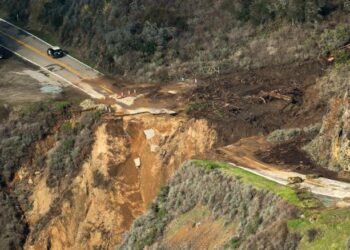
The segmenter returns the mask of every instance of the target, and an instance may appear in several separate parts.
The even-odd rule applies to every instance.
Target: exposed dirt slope
[[[33,180],[33,193],[30,199],[34,208],[26,213],[32,230],[25,248],[38,250],[47,248],[54,249],[91,249],[95,248],[114,249],[115,244],[121,241],[123,233],[127,231],[136,217],[142,214],[153,199],[161,186],[165,184],[170,177],[182,162],[196,155],[206,154],[216,142],[216,134],[204,120],[186,120],[186,118],[178,117],[140,115],[132,117],[119,118],[111,116],[105,118],[104,122],[98,127],[95,135],[96,139],[90,156],[84,164],[79,173],[71,182],[72,183],[59,191],[46,187],[47,174],[43,174]],[[147,139],[144,130],[152,130],[152,138]],[[135,162],[139,157],[141,164],[139,168],[135,166]]]

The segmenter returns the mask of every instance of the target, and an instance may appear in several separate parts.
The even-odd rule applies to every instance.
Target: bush
[[[162,235],[167,225],[172,221],[199,206],[203,206],[210,210],[210,217],[223,221],[226,226],[233,223],[238,226],[237,233],[230,241],[226,243],[226,246],[234,248],[250,249],[247,242],[261,242],[257,239],[267,239],[263,237],[265,227],[270,221],[274,221],[291,216],[290,211],[281,204],[275,206],[271,205],[280,202],[271,193],[264,191],[258,191],[251,187],[222,172],[218,168],[220,163],[216,162],[208,162],[200,167],[196,166],[197,163],[191,162],[180,168],[170,182],[168,187],[162,189],[147,214],[137,219],[134,223],[130,231],[125,237],[123,242],[117,249],[143,249],[147,246],[152,246],[156,245],[162,250]],[[283,244],[275,247],[277,249],[283,249],[284,240],[279,240]],[[290,245],[293,249],[299,241]]]
[[[63,123],[60,129],[60,142],[50,155],[48,159],[49,175],[47,181],[47,185],[50,187],[55,187],[68,176],[67,181],[78,172],[82,164],[86,160],[86,156],[90,153],[92,145],[94,141],[94,132],[96,127],[99,123],[99,119],[101,115],[99,112],[89,112],[82,115],[74,128],[73,129],[70,123]],[[98,187],[100,183],[100,179],[99,173],[94,173],[94,180],[98,181],[95,183]],[[102,181],[103,186],[105,186],[106,182]]]
[[[291,129],[284,129],[276,130],[269,134],[268,138],[267,136],[267,141],[272,142],[281,142],[294,139],[302,135],[302,129],[297,128],[293,128]]]
[[[13,195],[8,194],[4,191],[0,189],[0,223],[2,226],[0,230],[0,245],[2,249],[22,249],[26,239],[26,237],[29,231],[28,226],[24,220],[23,221],[24,216],[16,199]]]
[[[322,50],[323,54],[326,54],[332,50],[336,49],[342,46],[348,42],[350,41],[350,25],[339,24],[334,28],[331,29],[327,29],[321,34],[320,39],[319,45]]]
[[[57,103],[45,102],[38,102],[30,105],[18,111],[16,120],[10,120],[5,123],[0,131],[0,174],[5,182],[10,182],[21,165],[30,158],[31,148],[34,143],[45,138],[56,124],[58,117],[66,114],[53,112],[52,111]]]
[[[223,0],[214,5],[207,0],[198,0],[195,5],[192,1],[183,2],[179,1],[119,1],[115,0],[107,1],[86,1],[82,0],[70,1],[54,0],[37,2],[33,0],[16,1],[4,0],[3,8],[15,21],[18,12],[24,21],[28,20],[30,10],[29,6],[34,5],[39,12],[32,15],[28,25],[38,23],[43,25],[45,29],[59,38],[62,44],[74,48],[89,62],[113,74],[127,75],[131,77],[155,80],[163,79],[168,80],[190,72],[197,75],[203,71],[207,74],[215,74],[215,71],[207,70],[213,65],[219,65],[219,61],[224,59],[228,60],[228,70],[232,70],[233,62],[247,68],[249,59],[258,65],[263,63],[265,58],[259,59],[253,56],[237,62],[231,57],[238,48],[265,32],[270,33],[270,27],[256,27],[274,21],[277,27],[284,23],[301,23],[305,21],[311,22],[321,20],[335,10],[343,7],[343,2],[329,1],[312,1],[296,0],[282,1],[260,0],[241,0],[235,1]],[[170,68],[172,73],[168,78],[162,74],[155,74],[158,69],[152,66],[160,64]],[[303,37],[293,37],[302,41]],[[226,38],[218,34],[227,34]],[[205,67],[202,63],[212,65]]]
[[[318,230],[317,230],[313,228],[312,229],[308,229],[307,232],[308,243],[309,242],[313,242],[317,236],[318,234]]]

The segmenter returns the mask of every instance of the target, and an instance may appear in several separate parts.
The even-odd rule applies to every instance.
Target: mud
[[[198,118],[205,118],[215,124],[222,139],[221,145],[225,145],[230,144],[242,138],[262,134],[266,134],[279,128],[308,125],[321,120],[326,108],[320,104],[314,86],[318,78],[324,74],[325,63],[317,61],[305,61],[305,62],[259,69],[248,71],[239,71],[215,78],[206,79],[202,84],[186,95],[189,105],[187,109],[190,116]],[[278,90],[282,94],[289,97],[293,100],[289,102],[283,100],[275,99],[268,99],[263,101],[257,97],[261,91],[271,91]]]
[[[289,141],[282,143],[271,145],[265,150],[260,150],[255,153],[256,157],[263,162],[269,164],[277,165],[281,168],[287,169],[296,172],[304,174],[314,174],[331,179],[348,182],[350,182],[350,178],[346,176],[342,175],[338,172],[327,169],[320,166],[315,163],[306,152],[302,150],[302,147],[311,141],[312,138],[299,138],[293,141]]]

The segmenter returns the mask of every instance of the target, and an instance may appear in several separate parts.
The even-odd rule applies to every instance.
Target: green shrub
[[[241,239],[238,237],[236,236],[234,237],[230,240],[228,248],[229,247],[233,249],[238,249],[241,243]]]
[[[64,122],[60,128],[60,133],[64,135],[64,136],[69,135],[71,135],[73,132],[73,128],[71,123],[69,122],[65,122],[65,124]]]
[[[68,110],[68,109],[71,105],[72,104],[68,101],[58,101],[60,102],[55,102],[54,105],[54,109],[59,112],[64,112]]]
[[[335,28],[323,30],[325,31],[321,34],[319,43],[322,50],[323,54],[325,54],[344,45],[345,44],[350,41],[350,25],[338,24]]]
[[[52,152],[48,160],[49,175],[47,181],[47,185],[50,187],[56,187],[63,180],[68,176],[69,177],[75,176],[91,150],[92,144],[94,141],[94,132],[99,122],[102,113],[96,112],[89,112],[83,114],[80,118],[73,130],[70,123],[65,123],[61,126],[60,135],[60,142],[56,148]],[[100,176],[95,176],[98,182]]]
[[[346,51],[342,50],[338,50],[334,52],[333,53],[333,54],[335,58],[335,62],[336,66],[340,66],[346,64],[348,64],[350,61],[350,53]]]
[[[272,142],[281,142],[294,139],[302,135],[302,129],[297,128],[293,128],[291,129],[284,129],[276,130],[269,134],[268,138],[267,136],[267,141]]]

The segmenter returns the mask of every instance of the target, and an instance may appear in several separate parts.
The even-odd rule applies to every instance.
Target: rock
[[[137,159],[134,159],[135,166],[138,168],[142,167],[141,166],[141,162],[140,158],[135,158]]]
[[[151,147],[151,152],[155,153],[159,151],[159,146],[154,144],[152,144]]]
[[[288,177],[288,183],[291,184],[295,184],[302,183],[303,181],[303,179],[301,177],[297,176],[290,176],[292,177]]]
[[[322,128],[317,136],[308,144],[303,148],[307,153],[311,155],[312,159],[322,166],[333,171],[340,172],[345,177],[350,171],[350,127],[350,98],[347,91],[342,98],[340,94],[346,90],[340,85],[337,86],[339,95],[332,98],[329,104],[329,111],[323,118]],[[332,91],[336,90],[336,86],[333,86],[333,80],[330,79],[326,82],[332,82]],[[344,80],[344,87],[349,84]],[[347,79],[344,75],[343,79]]]
[[[80,107],[84,110],[82,111],[93,110],[106,111],[108,110],[108,106],[104,104],[96,104],[94,100],[88,99],[87,99],[80,103]]]
[[[148,140],[152,139],[155,135],[155,133],[153,129],[147,129],[149,130],[144,130],[144,134],[145,134],[147,140]]]
[[[33,180],[31,178],[28,180],[28,184],[32,185],[33,184]]]
[[[336,203],[336,207],[341,208],[349,208],[350,207],[350,203],[346,201],[342,200],[343,201],[339,201]]]

